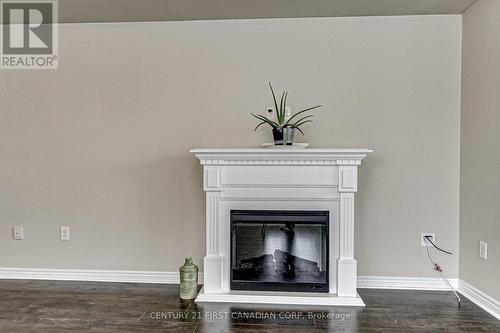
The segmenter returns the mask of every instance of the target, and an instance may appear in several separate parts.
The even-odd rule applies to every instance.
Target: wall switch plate
[[[485,260],[487,259],[487,242],[483,241],[480,241],[479,244],[479,257]]]
[[[22,240],[24,239],[24,235],[23,228],[22,226],[14,226],[13,229],[13,239],[16,240]]]
[[[430,240],[435,243],[435,234],[433,233],[422,233],[421,236],[421,246],[432,246],[432,245],[429,241],[425,236],[430,236]]]
[[[68,226],[61,226],[60,231],[60,239],[63,240],[70,240],[70,227]]]

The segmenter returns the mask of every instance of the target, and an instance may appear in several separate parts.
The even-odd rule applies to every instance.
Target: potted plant
[[[321,107],[321,105],[318,105],[301,110],[292,115],[288,106],[287,108],[287,102],[288,92],[283,90],[279,105],[278,104],[274,90],[270,82],[269,86],[271,90],[275,108],[274,108],[276,119],[274,119],[274,115],[271,109],[267,109],[271,111],[267,116],[251,113],[254,117],[261,121],[255,128],[254,132],[262,125],[267,124],[271,126],[275,145],[292,145],[295,134],[295,130],[298,130],[303,136],[304,134],[301,128],[302,125],[312,122],[314,115],[305,113],[314,109]]]

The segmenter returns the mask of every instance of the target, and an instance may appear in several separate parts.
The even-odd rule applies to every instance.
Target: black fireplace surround
[[[329,292],[329,211],[294,211],[272,210],[231,210],[230,214],[231,226],[231,267],[230,286],[231,290],[264,291],[323,292]]]

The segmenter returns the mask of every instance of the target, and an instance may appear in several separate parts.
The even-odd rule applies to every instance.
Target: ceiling
[[[59,0],[59,22],[64,23],[91,22],[125,22],[223,19],[280,18],[303,17],[375,16],[402,15],[459,14],[463,12],[477,0]]]

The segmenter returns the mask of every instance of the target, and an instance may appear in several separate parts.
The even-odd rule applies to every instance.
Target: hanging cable
[[[431,241],[432,236],[427,236],[429,235],[425,236],[424,236],[433,246],[434,247],[440,251],[450,255],[454,254],[453,253],[442,249],[438,247],[438,246],[434,244],[432,240]]]
[[[452,286],[444,272],[442,268],[438,265],[436,261],[431,254],[429,250],[429,246],[426,246],[426,249],[427,255],[430,261],[433,265],[435,271],[439,272],[443,280],[445,280],[454,294],[458,302],[458,306],[460,307],[461,303],[461,299],[460,297],[453,286]],[[425,237],[432,245],[432,246],[441,251],[448,254],[452,254],[452,253],[441,249],[434,244],[429,238],[431,237],[429,236],[425,236]]]

